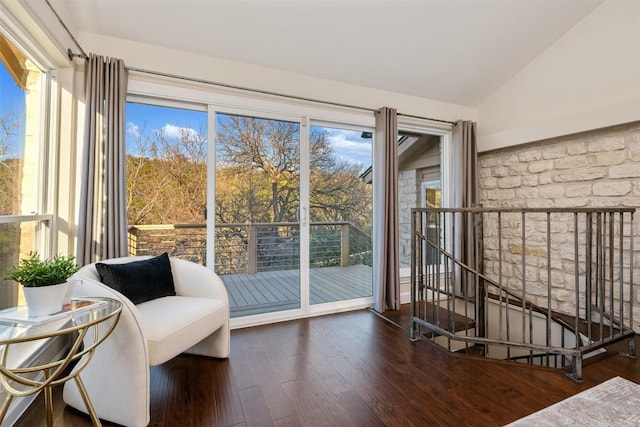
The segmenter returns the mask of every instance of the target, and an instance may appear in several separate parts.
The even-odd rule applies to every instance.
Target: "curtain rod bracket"
[[[73,61],[74,58],[80,58],[86,60],[88,59],[88,56],[84,53],[73,53],[71,49],[69,47],[67,50],[67,55],[70,61]]]

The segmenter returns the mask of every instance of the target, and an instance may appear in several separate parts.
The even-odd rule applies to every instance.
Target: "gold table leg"
[[[85,405],[95,427],[96,426],[102,426],[100,421],[98,417],[95,412],[94,408],[90,400],[89,396],[85,387],[79,375],[76,375],[74,378],[84,402]]]
[[[47,425],[49,427],[53,427],[53,406],[52,391],[49,386],[44,386],[44,395],[46,415]],[[45,378],[45,382],[48,382],[50,375],[50,370],[45,368],[44,372]]]
[[[13,395],[7,392],[7,395],[0,410],[0,424],[1,424],[13,399]]]
[[[0,385],[5,387],[7,394],[4,401],[0,407],[0,424],[4,419],[14,397],[22,397],[34,394],[44,389],[44,394],[47,426],[53,427],[53,407],[52,386],[62,384],[73,378],[76,383],[84,404],[94,426],[102,427],[100,420],[96,413],[85,386],[78,374],[89,362],[96,347],[106,339],[116,326],[123,305],[115,300],[105,298],[110,304],[106,313],[100,310],[92,310],[89,317],[80,319],[78,324],[74,323],[54,330],[33,335],[18,335],[0,341]],[[75,342],[71,347],[64,358],[37,366],[7,368],[7,359],[10,345],[31,341],[37,341],[66,335],[72,332],[76,334]],[[110,326],[100,337],[98,325],[112,318]],[[42,373],[45,377],[44,381],[31,379],[25,374]],[[82,347],[85,337],[91,329],[93,333],[93,341]],[[75,359],[79,362],[70,373],[65,375],[65,371]],[[13,381],[28,388],[14,387]]]

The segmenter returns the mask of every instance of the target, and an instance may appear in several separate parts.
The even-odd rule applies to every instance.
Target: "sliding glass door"
[[[372,149],[371,134],[363,131],[340,128],[333,125],[311,125],[310,138],[310,156],[309,205],[310,216],[309,239],[309,264],[310,304],[315,305],[369,297],[373,296],[372,281],[372,185],[371,179]]]
[[[237,97],[224,104],[190,104],[139,97],[127,105],[127,165],[130,254],[151,254],[164,252],[208,266],[220,276],[228,291],[232,321],[236,327],[368,305],[372,302],[372,231],[371,183],[372,129],[365,126],[335,125],[341,121],[317,121],[294,110],[274,112],[276,105],[232,107]],[[343,115],[347,121],[361,116]],[[323,117],[327,111],[317,109]]]
[[[313,123],[302,117],[297,120],[259,117],[241,112],[232,113],[217,111],[213,114],[215,125],[215,192],[214,249],[215,269],[228,288],[232,318],[296,310],[305,313],[322,304],[332,304],[372,297],[371,193],[371,165],[372,141],[370,132]]]
[[[216,113],[215,212],[215,271],[221,276],[228,290],[232,317],[239,317],[301,308],[300,265],[300,123],[231,114]]]

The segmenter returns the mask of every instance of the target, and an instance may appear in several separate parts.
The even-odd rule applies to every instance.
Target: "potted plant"
[[[6,279],[15,281],[23,285],[25,297],[29,311],[29,316],[40,316],[54,313],[61,310],[69,286],[67,279],[80,268],[75,264],[75,257],[71,255],[56,255],[50,259],[42,260],[37,252],[30,252],[27,257],[21,259],[18,266],[10,269],[7,273]]]

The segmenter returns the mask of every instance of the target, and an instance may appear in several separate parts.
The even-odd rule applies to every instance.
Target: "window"
[[[422,183],[422,202],[421,207],[432,208],[442,208],[442,192],[440,179],[436,181],[428,181]]]
[[[442,208],[442,192],[440,179],[436,181],[422,182],[422,203],[421,207],[430,208]],[[440,225],[437,220],[438,216],[437,213],[429,213],[427,216],[427,220],[423,231],[429,240],[435,241],[440,240],[438,228]],[[434,265],[439,264],[442,260],[438,261],[438,256],[435,250],[430,246],[428,246],[425,255],[424,265]],[[441,229],[439,233],[443,233]]]
[[[45,256],[49,255],[51,215],[47,215],[44,168],[46,149],[43,127],[47,112],[43,110],[47,104],[48,76],[29,56],[6,37],[0,34],[0,277],[4,277],[8,268],[18,264],[19,259],[31,251],[37,251]],[[10,281],[0,280],[0,309],[21,303],[21,287]]]
[[[126,106],[127,194],[127,206],[129,229],[129,255],[158,255],[166,251],[172,256],[189,260],[204,265],[206,257],[207,125],[207,116],[205,112],[170,106],[149,105],[130,102]]]

